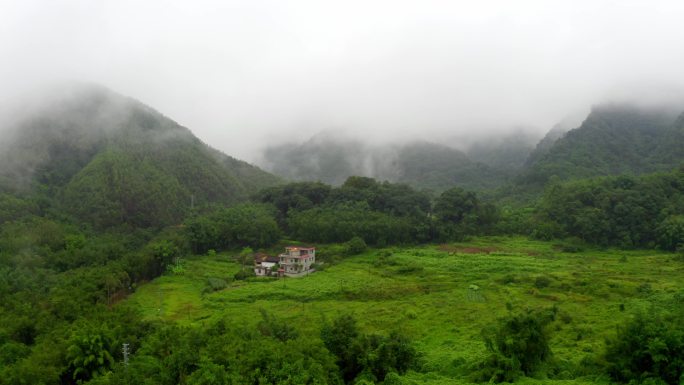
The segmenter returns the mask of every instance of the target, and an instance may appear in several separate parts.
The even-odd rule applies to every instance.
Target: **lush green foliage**
[[[198,215],[187,220],[186,226],[191,247],[195,252],[203,253],[211,249],[219,250],[232,249],[239,247],[250,246],[256,248],[268,247],[274,244],[280,237],[280,231],[271,210],[266,205],[242,204],[233,207],[220,209],[206,215]]]
[[[483,330],[486,349],[492,354],[480,365],[475,377],[483,381],[510,382],[523,375],[533,375],[540,365],[549,360],[552,354],[549,344],[549,338],[547,326],[555,316],[555,309],[550,312],[535,312],[529,311],[518,314],[512,314],[499,320],[496,326]]]
[[[369,335],[362,334],[358,329],[355,318],[350,315],[342,315],[323,327],[321,331],[321,337],[327,349],[337,357],[337,362],[343,377],[347,383],[356,382],[360,378],[374,383],[384,380],[389,373],[395,373],[403,374],[416,363],[418,358],[417,353],[407,338],[393,331],[389,336]]]
[[[319,183],[295,183],[264,190],[254,198],[258,201],[275,205],[278,209],[281,227],[294,238],[311,242],[345,242],[357,236],[370,245],[420,243],[435,240],[445,240],[462,239],[467,235],[492,231],[497,218],[497,211],[494,206],[480,202],[474,193],[455,188],[444,192],[435,202],[434,214],[430,197],[426,193],[417,191],[406,185],[384,182],[380,183],[371,178],[361,177],[350,177],[340,188],[331,188]]]
[[[553,353],[553,357],[537,364],[528,376],[518,370],[516,382],[581,384],[607,383],[610,374],[604,356],[606,340],[615,337],[615,326],[626,322],[637,309],[648,310],[653,303],[665,312],[681,307],[682,263],[673,254],[643,250],[603,250],[585,246],[582,252],[565,252],[562,244],[507,237],[487,237],[456,244],[412,247],[371,248],[360,255],[340,258],[345,252],[345,245],[317,245],[322,252],[317,256],[327,268],[305,278],[278,280],[258,278],[229,282],[227,289],[206,293],[205,276],[230,276],[240,269],[240,264],[232,261],[228,254],[188,257],[186,273],[182,276],[164,276],[142,287],[126,301],[143,311],[144,319],[171,321],[184,325],[203,325],[223,317],[238,325],[256,325],[261,335],[279,334],[258,328],[263,321],[262,310],[267,312],[277,331],[283,324],[295,329],[299,338],[317,341],[325,324],[332,326],[341,315],[353,314],[356,335],[389,336],[394,330],[409,339],[421,358],[414,367],[403,374],[387,374],[384,381],[413,384],[470,384],[493,354],[483,342],[483,331],[496,342],[496,330],[504,329],[513,351],[524,352],[522,341],[533,334],[503,328],[504,321],[516,316],[523,319],[529,309],[550,309],[528,313],[542,321],[550,320],[556,306],[556,318],[544,327],[548,347]],[[377,382],[357,367],[357,381]],[[477,376],[487,382],[497,366],[486,366],[489,376]],[[338,356],[331,351],[335,363]],[[346,333],[334,333],[342,338]]]
[[[348,255],[356,255],[366,251],[367,245],[364,240],[360,237],[356,236],[349,240],[345,245]]]
[[[361,237],[367,242],[374,245],[382,245],[404,243],[410,243],[422,234],[414,234],[411,221],[407,218],[395,217],[379,212],[371,211],[365,203],[350,203],[320,207],[293,213],[289,219],[289,224],[292,234],[295,238],[314,242],[343,242],[356,237]]]
[[[324,203],[330,193],[331,187],[319,182],[303,182],[301,183],[291,183],[264,189],[258,192],[255,196],[254,200],[271,204],[277,208],[278,212],[278,220],[281,226],[285,226],[287,221],[288,212],[293,209],[296,210],[306,210]]]
[[[498,219],[498,214],[497,209],[493,205],[480,202],[474,193],[465,191],[459,188],[452,188],[442,193],[436,200],[433,211],[435,216],[438,220],[437,229],[438,234],[437,238],[443,240],[463,239],[466,235],[478,233],[485,231],[491,232],[493,227]]]
[[[67,342],[68,343],[66,358],[69,365],[69,370],[74,380],[88,380],[103,374],[113,367],[114,362],[113,355],[115,348],[112,344],[111,338],[106,331],[96,330],[93,326],[75,323],[75,329]]]
[[[586,242],[604,245],[616,245],[626,247],[651,247],[658,245],[669,250],[673,250],[684,241],[680,216],[684,213],[684,169],[680,169],[667,174],[658,174],[638,178],[622,177],[579,181],[565,184],[554,184],[548,187],[540,206],[538,221],[534,230],[537,236],[548,238],[574,236]]]
[[[680,385],[684,379],[684,319],[681,314],[661,316],[662,311],[655,310],[648,313],[639,313],[619,327],[615,336],[607,341],[605,356],[609,373],[615,380],[623,382],[640,382],[653,379],[660,380],[667,384]]]
[[[580,127],[570,131],[563,137],[557,140],[545,154],[538,155],[536,160],[522,176],[522,182],[542,185],[555,176],[561,179],[575,179],[600,176],[627,174],[638,174],[669,170],[680,165],[682,161],[681,149],[684,145],[684,136],[676,134],[681,131],[681,122],[672,124],[676,116],[666,109],[647,109],[622,105],[606,105],[595,107]]]

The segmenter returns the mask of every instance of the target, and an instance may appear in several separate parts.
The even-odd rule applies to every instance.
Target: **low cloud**
[[[373,142],[416,139],[457,142],[504,134],[520,127],[528,127],[539,136],[566,117],[586,114],[592,105],[610,100],[668,100],[680,103],[684,52],[679,48],[684,31],[680,18],[684,4],[676,1],[575,1],[488,1],[473,3],[434,1],[220,1],[146,1],[29,0],[20,2],[0,1],[0,45],[5,59],[0,62],[0,104],[10,102],[21,89],[57,80],[71,79],[99,83],[144,102],[191,129],[206,143],[238,157],[256,161],[265,146],[286,141],[304,141],[318,132],[332,129]]]

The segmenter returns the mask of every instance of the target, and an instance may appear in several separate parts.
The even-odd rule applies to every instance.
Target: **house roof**
[[[263,253],[255,253],[254,256],[254,261],[259,263],[264,262],[272,262],[276,263],[279,262],[279,257],[275,256],[268,255]]]
[[[315,250],[315,247],[311,247],[295,246],[288,246],[284,248],[287,250],[307,250],[312,251],[310,250]]]

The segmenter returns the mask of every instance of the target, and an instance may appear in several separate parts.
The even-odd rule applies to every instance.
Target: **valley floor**
[[[684,264],[672,255],[653,251],[590,250],[573,253],[561,252],[554,243],[533,241],[524,238],[486,237],[459,244],[372,249],[360,255],[347,258],[307,277],[277,280],[265,278],[231,282],[223,289],[212,291],[208,282],[213,279],[230,280],[241,267],[227,255],[195,256],[183,260],[183,272],[168,274],[141,286],[124,302],[139,308],[147,320],[161,319],[186,324],[200,325],[221,318],[248,325],[261,319],[260,308],[291,323],[304,335],[318,335],[322,322],[343,313],[352,312],[366,331],[383,333],[397,329],[411,338],[423,356],[422,370],[405,375],[408,384],[453,384],[463,377],[463,368],[487,354],[480,332],[513,309],[558,307],[558,317],[551,325],[551,346],[555,359],[568,364],[567,381],[526,379],[523,383],[607,383],[607,379],[593,376],[582,377],[583,360],[591,361],[603,351],[606,337],[615,334],[616,325],[639,311],[650,311],[670,302],[675,295],[684,298]]]

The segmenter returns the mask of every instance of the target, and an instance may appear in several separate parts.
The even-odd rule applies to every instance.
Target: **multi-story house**
[[[285,253],[279,254],[279,264],[280,268],[278,271],[279,275],[282,275],[294,277],[302,276],[314,271],[311,266],[315,263],[315,247],[306,247],[290,246],[285,248]]]

